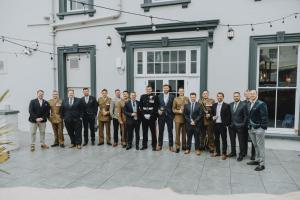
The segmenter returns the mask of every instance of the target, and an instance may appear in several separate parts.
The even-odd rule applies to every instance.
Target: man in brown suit
[[[174,99],[173,104],[172,110],[175,115],[174,117],[176,134],[175,141],[176,150],[174,151],[177,153],[179,153],[181,144],[183,145],[182,146],[182,150],[186,151],[186,143],[187,139],[186,132],[185,121],[183,113],[184,111],[184,105],[189,103],[189,98],[185,96],[184,95],[184,90],[183,88],[179,88],[178,90],[179,96]],[[181,137],[181,143],[180,142],[180,135]]]
[[[53,98],[48,101],[50,105],[50,115],[49,120],[51,123],[54,134],[55,141],[54,142],[51,146],[52,147],[60,146],[60,147],[64,148],[64,144],[63,127],[63,121],[61,118],[60,113],[60,109],[62,104],[62,100],[59,98],[59,94],[58,91],[54,90],[52,94],[52,96]]]
[[[111,123],[110,110],[111,98],[107,96],[108,92],[105,88],[101,92],[102,96],[98,99],[99,110],[98,114],[99,130],[99,141],[98,146],[99,146],[104,144],[104,133],[103,135],[104,130],[104,126],[105,126],[106,136],[106,141],[107,145],[112,145],[110,141],[111,140],[110,129],[110,121]]]
[[[215,148],[214,141],[214,134],[212,114],[211,115],[212,110],[212,106],[215,102],[214,99],[209,98],[209,92],[206,90],[204,90],[202,94],[202,99],[199,100],[199,103],[205,113],[204,116],[204,124],[202,132],[202,134],[200,134],[200,149],[202,150],[206,150],[204,149],[208,148],[210,153],[212,154],[214,151],[214,146]]]
[[[127,102],[128,102],[129,98],[129,93],[126,89],[124,92],[123,90],[123,99],[122,99],[119,101],[117,103],[115,107],[115,111],[117,114],[117,118],[119,122],[121,129],[121,144],[123,148],[126,148],[127,144],[127,139],[126,122],[126,116],[124,112],[124,107]]]

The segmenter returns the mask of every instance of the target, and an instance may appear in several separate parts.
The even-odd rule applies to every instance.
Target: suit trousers
[[[261,128],[255,129],[253,129],[253,128],[249,130],[249,135],[254,145],[254,146],[256,153],[255,160],[259,162],[261,166],[262,165],[265,165],[265,130]]]
[[[156,148],[157,143],[156,128],[156,120],[151,119],[147,120],[148,119],[143,119],[142,121],[143,137],[142,145],[143,147],[147,147],[148,145],[148,129],[150,128],[152,140],[152,148]]]
[[[215,147],[214,140],[214,133],[213,124],[208,124],[210,125],[204,125],[202,128],[202,130],[200,136],[200,148],[203,150],[205,150],[206,146],[208,148],[210,152],[213,152]],[[207,139],[207,144],[206,141],[206,137]]]
[[[88,134],[88,130],[90,129],[91,141],[94,142],[95,140],[95,116],[91,115],[92,116],[83,116],[83,120],[84,134],[84,142],[87,143],[88,143],[89,138]]]
[[[111,140],[110,127],[110,120],[108,121],[99,121],[99,144],[105,143],[104,142],[104,127],[105,125],[106,137],[106,143],[111,143],[110,140]]]
[[[63,126],[63,122],[59,123],[51,123],[54,134],[54,138],[55,138],[54,144],[64,144]]]
[[[194,135],[195,145],[195,150],[199,150],[200,148],[200,136],[199,138],[200,132],[200,127],[196,126],[187,125],[188,140],[187,141],[187,150],[191,150],[192,142],[192,138]]]
[[[65,125],[71,141],[71,144],[76,145],[81,145],[82,143],[82,121],[80,120],[74,120],[70,121],[65,121]]]
[[[33,146],[36,142],[36,136],[37,128],[39,129],[40,135],[40,142],[41,144],[45,144],[45,136],[46,122],[41,122],[43,123],[38,122],[40,123],[30,123],[31,140],[31,144],[33,144]]]
[[[126,145],[127,143],[127,124],[125,123],[121,124],[120,123],[121,135],[121,143],[122,145]]]
[[[113,119],[113,127],[114,133],[113,131],[114,137],[114,143],[115,143],[117,144],[119,140],[119,136],[118,138],[119,132],[119,126],[120,128],[120,134],[122,139],[122,134],[120,124],[118,119],[114,118]]]
[[[239,145],[239,155],[243,157],[246,155],[246,150],[245,141],[244,141],[246,138],[244,130],[244,127],[240,127],[230,126],[229,128],[229,132],[231,147],[231,153],[232,153],[236,154],[236,136],[238,137]]]
[[[136,120],[133,120],[135,121],[126,124],[127,132],[127,146],[132,146],[133,136],[135,131],[135,143],[137,147],[139,147],[140,135],[139,133],[140,129],[140,122]]]
[[[185,150],[186,148],[186,143],[187,139],[186,128],[185,123],[179,123],[175,122],[175,128],[176,132],[175,141],[176,149],[180,149],[181,144],[182,145],[182,149]],[[181,137],[181,143],[180,140],[180,135]]]
[[[245,141],[246,154],[244,155],[247,155],[248,151],[248,143],[250,140],[251,144],[251,157],[255,157],[255,149],[252,141],[249,135],[248,128],[246,128],[244,129],[245,135],[246,137],[244,143]]]
[[[173,147],[173,119],[166,116],[161,116],[158,118],[159,130],[159,134],[158,143],[161,148],[163,146],[163,142],[164,132],[165,124],[167,124],[168,133],[169,147]]]
[[[214,127],[215,143],[216,153],[219,154],[221,153],[220,148],[220,137],[221,135],[222,143],[222,154],[227,154],[227,127],[222,123],[216,123]]]

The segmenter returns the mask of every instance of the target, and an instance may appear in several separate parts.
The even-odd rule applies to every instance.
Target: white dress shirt
[[[217,106],[216,115],[217,119],[216,117],[216,123],[222,123],[221,115],[221,111],[223,103],[224,102],[219,102]]]

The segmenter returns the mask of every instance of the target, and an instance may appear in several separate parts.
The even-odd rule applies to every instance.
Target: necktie
[[[194,105],[195,103],[193,101],[192,106],[192,114],[194,111]]]
[[[136,104],[134,100],[133,103],[133,112],[136,112]]]
[[[237,102],[234,103],[233,111],[235,112],[237,107]]]

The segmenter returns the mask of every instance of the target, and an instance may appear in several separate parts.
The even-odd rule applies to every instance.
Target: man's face
[[[249,91],[245,91],[244,94],[245,99],[247,99],[247,101],[250,97],[250,92]]]
[[[69,98],[73,98],[74,96],[74,91],[68,91],[68,96]]]
[[[153,93],[152,92],[152,87],[147,87],[146,89],[146,93],[149,94]]]
[[[251,90],[250,93],[250,99],[251,101],[255,101],[257,97],[257,92],[255,90]]]
[[[195,102],[196,100],[196,95],[190,95],[190,98],[191,102]]]
[[[130,97],[132,101],[136,100],[136,94],[135,93],[132,93],[131,92]]]
[[[169,89],[170,91],[169,86],[165,86],[163,87],[163,91],[165,94],[169,93]]]
[[[124,99],[128,99],[128,95],[129,96],[127,92],[123,92],[123,97]]]
[[[184,89],[182,88],[178,90],[179,97],[180,96],[184,96]]]
[[[118,98],[120,98],[121,93],[118,89],[116,92],[115,90],[115,96]]]
[[[208,97],[208,91],[205,91],[202,93],[202,97],[205,99],[209,98]]]
[[[40,99],[43,99],[44,93],[45,92],[40,91],[37,93],[37,97]]]
[[[107,91],[102,91],[101,93],[104,98],[108,97],[107,96]]]
[[[53,99],[58,99],[59,97],[59,96],[58,92],[53,92],[52,95]]]
[[[235,102],[239,102],[240,100],[240,95],[238,93],[234,93],[233,98]]]
[[[85,90],[83,90],[83,95],[85,96],[89,96],[89,90],[87,89]]]
[[[223,95],[219,94],[217,96],[217,100],[218,102],[222,102],[224,98]]]

